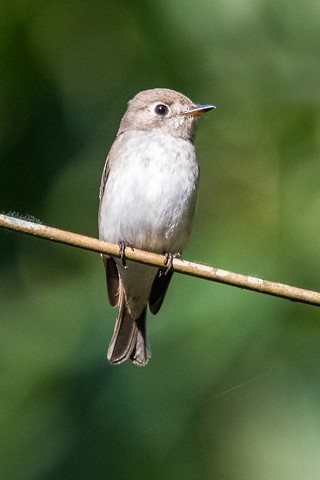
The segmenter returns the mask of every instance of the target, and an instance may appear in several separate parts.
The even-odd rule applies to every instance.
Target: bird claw
[[[167,266],[166,270],[164,271],[164,275],[167,275],[173,268],[173,259],[177,258],[180,259],[182,258],[180,253],[171,253],[165,252],[165,256],[164,265]]]
[[[125,253],[126,247],[130,247],[133,252],[134,250],[134,249],[133,245],[129,242],[128,242],[123,241],[119,242],[119,253],[121,260],[121,262],[125,269],[129,268],[126,262],[126,258]]]

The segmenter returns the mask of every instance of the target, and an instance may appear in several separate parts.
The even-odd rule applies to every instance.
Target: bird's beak
[[[198,116],[211,110],[217,108],[213,105],[209,104],[205,105],[197,105],[193,108],[191,109],[177,114],[177,116]]]

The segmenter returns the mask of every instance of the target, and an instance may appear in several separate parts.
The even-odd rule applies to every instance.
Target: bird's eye
[[[156,115],[163,117],[167,115],[169,111],[169,109],[166,105],[162,104],[158,104],[157,106],[156,104],[154,111]]]

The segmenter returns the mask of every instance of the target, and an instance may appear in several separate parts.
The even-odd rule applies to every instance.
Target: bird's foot
[[[126,258],[125,253],[126,247],[130,247],[134,252],[134,248],[133,245],[129,242],[124,241],[120,241],[119,244],[119,253],[121,260],[121,262],[125,269],[129,268],[126,262]]]
[[[173,268],[173,259],[177,258],[180,259],[182,258],[180,253],[171,253],[165,252],[165,256],[164,265],[167,266],[166,270],[164,271],[164,275],[167,275]]]

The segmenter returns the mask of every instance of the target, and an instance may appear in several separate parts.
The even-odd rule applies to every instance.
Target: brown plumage
[[[191,232],[197,196],[199,170],[193,145],[195,121],[198,115],[215,108],[211,105],[196,106],[190,99],[179,93],[168,89],[155,89],[141,92],[129,102],[127,110],[121,122],[116,139],[108,155],[102,177],[100,192],[99,225],[99,235],[101,239],[118,244],[127,245],[161,254],[168,253],[172,254],[181,253],[186,246]],[[111,305],[120,309],[107,355],[111,363],[118,364],[129,358],[137,365],[145,365],[151,356],[146,329],[146,315],[148,303],[153,315],[158,312],[164,300],[172,275],[172,270],[164,274],[154,267],[128,262],[128,269],[120,260],[104,256],[109,301]]]

